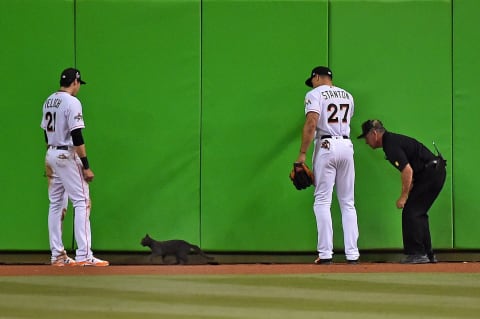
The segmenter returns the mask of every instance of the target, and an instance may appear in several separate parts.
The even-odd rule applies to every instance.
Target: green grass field
[[[178,319],[183,318],[290,318],[336,318],[372,319],[383,318],[480,318],[480,274],[422,273],[369,273],[362,274],[265,275],[199,276],[50,276],[0,277],[0,318],[137,318],[141,319],[166,318]]]

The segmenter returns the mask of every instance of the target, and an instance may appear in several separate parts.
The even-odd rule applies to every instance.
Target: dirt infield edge
[[[57,275],[81,276],[86,275],[257,275],[280,274],[300,274],[333,273],[389,273],[396,272],[401,273],[406,272],[413,273],[417,272],[424,273],[440,273],[444,272],[449,273],[480,273],[480,263],[476,262],[461,262],[443,263],[429,264],[408,265],[395,263],[363,263],[356,265],[341,264],[325,265],[303,264],[239,264],[217,265],[140,265],[120,266],[98,267],[55,267],[48,265],[0,265],[0,276],[34,276]]]

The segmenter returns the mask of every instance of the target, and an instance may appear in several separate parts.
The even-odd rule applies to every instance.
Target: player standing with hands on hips
[[[397,208],[402,209],[402,229],[404,252],[407,256],[400,262],[411,264],[436,263],[437,261],[432,248],[428,217],[427,213],[443,187],[446,176],[446,162],[438,151],[437,157],[421,143],[410,137],[390,132],[385,129],[381,121],[377,120],[367,120],[362,125],[362,134],[357,138],[365,138],[366,142],[372,149],[383,148],[387,160],[397,169],[401,172],[402,187],[400,196],[396,202]]]
[[[354,155],[353,145],[350,139],[350,120],[354,111],[354,101],[352,95],[347,91],[332,84],[333,73],[328,67],[320,66],[313,69],[309,78],[305,81],[306,85],[313,88],[306,94],[305,103],[306,120],[303,129],[301,147],[296,163],[304,163],[310,145],[314,140],[313,165],[314,179],[313,183],[315,187],[313,208],[316,219],[318,235],[318,257],[315,261],[316,264],[331,264],[333,255],[333,232],[331,212],[332,193],[335,185],[342,216],[342,223],[344,236],[345,256],[348,264],[357,264],[360,256],[357,244],[359,234],[358,230],[356,209],[354,203],[354,187],[355,175],[353,153]]]
[[[46,164],[50,171],[48,193],[50,202],[48,220],[49,237],[51,253],[51,265],[56,266],[108,266],[109,262],[94,257],[91,248],[90,209],[91,205],[88,182],[93,181],[94,175],[89,166],[82,131],[85,127],[84,123],[81,103],[76,97],[82,84],[87,84],[81,79],[80,70],[69,68],[63,71],[60,78],[60,89],[48,97],[43,105],[43,116],[41,124],[47,145]],[[65,192],[74,206],[74,230],[77,247],[75,260],[67,256],[62,240],[62,223],[65,205]]]

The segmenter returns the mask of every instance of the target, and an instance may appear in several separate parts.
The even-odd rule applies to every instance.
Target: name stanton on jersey
[[[321,93],[324,99],[335,98],[339,98],[350,99],[350,96],[346,91],[342,90],[329,90],[325,91],[322,91]]]
[[[326,90],[328,91],[323,91],[321,92],[322,96],[325,100],[333,98],[340,98],[347,99],[351,99],[350,95],[345,91],[343,90]],[[311,104],[311,100],[307,99],[305,101],[305,106],[307,106]]]

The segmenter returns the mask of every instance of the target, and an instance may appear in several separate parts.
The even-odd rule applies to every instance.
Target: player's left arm
[[[302,138],[300,150],[298,157],[296,161],[300,163],[304,163],[306,158],[306,154],[314,138],[317,124],[319,118],[319,114],[315,112],[308,112],[307,114],[302,133]]]

